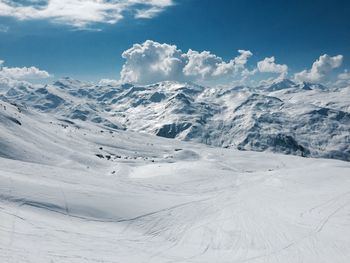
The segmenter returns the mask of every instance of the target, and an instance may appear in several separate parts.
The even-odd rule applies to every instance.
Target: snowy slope
[[[350,191],[350,163],[336,160],[303,158],[269,153],[245,152],[168,139],[129,131],[123,131],[80,119],[61,120],[54,114],[41,113],[5,102],[0,103],[0,262],[129,262],[299,262],[327,262],[347,263],[350,257]]]
[[[234,148],[245,150],[268,151],[305,156],[350,160],[350,88],[338,89],[327,88],[319,84],[304,83],[296,84],[287,79],[271,85],[254,88],[246,87],[222,88],[205,88],[191,83],[163,82],[146,86],[136,86],[128,84],[116,86],[92,84],[66,78],[44,87],[15,86],[7,89],[2,88],[2,100],[23,104],[38,111],[54,114],[62,118],[86,121],[113,128],[145,132],[159,136],[203,143],[215,146]]]

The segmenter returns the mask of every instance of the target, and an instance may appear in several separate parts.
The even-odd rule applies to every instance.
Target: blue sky
[[[316,1],[306,0],[285,1],[269,0],[175,0],[170,4],[160,1],[161,5],[146,5],[142,3],[125,9],[122,14],[123,18],[114,23],[104,20],[81,25],[76,19],[68,18],[58,20],[45,14],[29,18],[21,13],[15,16],[1,11],[1,3],[12,2],[0,0],[0,59],[5,61],[7,67],[18,67],[33,66],[47,71],[56,78],[64,76],[95,81],[102,78],[118,79],[122,66],[126,62],[120,55],[136,43],[142,43],[148,39],[161,43],[174,44],[185,53],[189,48],[200,52],[206,50],[228,62],[237,55],[237,49],[250,50],[253,54],[245,66],[249,70],[253,70],[257,62],[274,55],[276,63],[288,65],[289,75],[310,68],[313,62],[325,53],[330,56],[343,55],[342,65],[334,68],[335,75],[350,67],[350,2],[337,0],[330,1],[320,0]],[[135,18],[135,12],[143,7],[160,9],[146,18]],[[28,1],[22,1],[23,6],[34,5]],[[40,2],[45,5],[46,0]]]

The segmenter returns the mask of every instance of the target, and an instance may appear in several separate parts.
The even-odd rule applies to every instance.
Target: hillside
[[[0,102],[0,135],[1,139],[0,156],[0,262],[136,262],[332,262],[347,263],[350,256],[348,248],[350,234],[348,224],[350,212],[349,177],[350,164],[339,160],[316,159],[211,147],[201,144],[170,139],[107,127],[102,123],[95,123],[78,119],[63,119],[52,114],[42,113],[5,102]],[[62,109],[57,107],[50,110]]]

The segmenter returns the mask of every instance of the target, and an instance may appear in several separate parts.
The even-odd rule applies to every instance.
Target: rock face
[[[116,86],[87,83],[65,78],[46,86],[15,84],[0,87],[0,98],[5,101],[24,105],[42,112],[48,112],[68,120],[79,119],[118,129],[125,129],[144,132],[164,137],[199,142],[215,146],[237,148],[243,150],[270,151],[303,156],[333,158],[350,161],[350,88],[334,89],[318,84],[306,83],[296,84],[289,80],[284,80],[278,83],[259,87],[207,88],[189,83],[163,82],[145,86],[126,84]]]

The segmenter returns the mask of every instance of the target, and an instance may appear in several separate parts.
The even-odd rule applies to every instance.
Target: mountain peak
[[[296,84],[292,81],[289,79],[283,79],[276,82],[271,85],[270,84],[267,88],[268,91],[275,91],[285,89],[291,88],[295,86]]]

